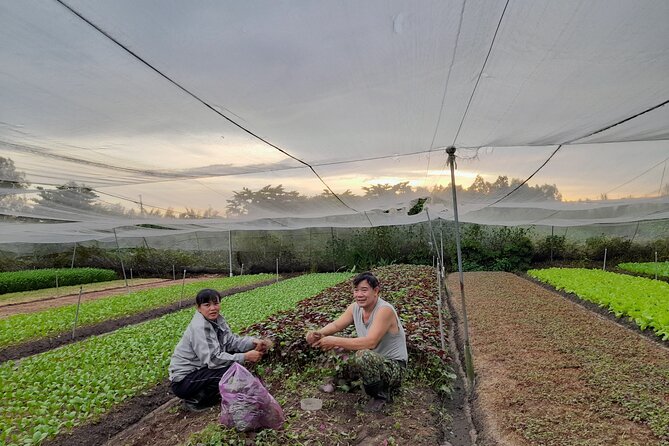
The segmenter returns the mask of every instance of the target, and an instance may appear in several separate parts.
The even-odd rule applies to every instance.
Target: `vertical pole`
[[[602,268],[605,272],[606,268],[607,252],[607,248],[605,248],[604,255],[603,264],[603,268]]]
[[[59,297],[59,285],[58,276],[58,272],[56,269],[55,283],[56,293],[56,297]]]
[[[173,278],[174,282],[176,279],[175,266],[174,264],[172,266]]]
[[[445,149],[449,156],[448,161],[451,173],[451,182],[455,228],[455,233],[457,256],[462,309],[463,313],[464,331],[464,344],[465,356],[466,372],[470,386],[473,385],[474,379],[473,361],[471,351],[469,340],[468,320],[467,316],[465,294],[460,235],[458,212],[456,187],[455,182],[455,153],[456,149],[453,145]]]
[[[241,266],[240,275],[243,275],[244,265],[242,262]]]
[[[78,317],[80,309],[80,305],[83,287],[81,285],[80,287],[78,299],[75,316],[73,328],[72,333],[72,338],[73,340],[75,336],[75,332],[78,320]]]
[[[229,232],[229,247],[229,276],[231,277],[233,276],[232,265],[232,240],[231,235],[232,237],[231,229]]]
[[[279,278],[279,260],[280,259],[276,258],[276,282],[278,282]]]
[[[309,229],[309,269],[311,273],[313,270],[312,250],[312,229],[310,226]]]
[[[433,244],[437,255],[437,259],[436,270],[438,286],[438,293],[437,304],[439,320],[440,336],[442,350],[446,349],[443,318],[442,311],[442,287],[444,286],[443,265],[443,258],[439,256],[439,248],[437,243],[428,209],[425,208],[426,215],[428,219],[429,226]]]
[[[444,256],[444,252],[443,235],[443,231],[442,233],[440,229],[440,236],[441,260],[441,274],[442,278],[445,278],[445,273]]]
[[[657,263],[658,261],[658,255],[656,250],[655,253],[655,263],[654,267],[655,273],[655,280],[657,280],[658,276],[658,270],[659,268]]]
[[[130,268],[130,279],[132,282],[133,278],[133,270],[134,269]]]
[[[553,246],[554,238],[553,240],[554,234],[554,226],[551,226],[551,230],[550,249],[550,261],[552,265],[553,259]]]
[[[75,259],[76,253],[77,244],[75,241],[74,245],[73,254],[71,262],[71,269],[74,268]]]
[[[331,227],[331,240],[332,248],[331,252],[332,258],[332,272],[336,272],[335,248],[335,244],[334,227]]]
[[[179,307],[180,308],[182,307],[182,303],[184,295],[185,284],[186,274],[187,269],[184,269],[183,272],[182,286]]]
[[[128,288],[128,282],[124,265],[122,257],[120,252],[120,248],[115,228],[113,228],[117,249],[117,254],[119,258],[121,265],[126,288]]]

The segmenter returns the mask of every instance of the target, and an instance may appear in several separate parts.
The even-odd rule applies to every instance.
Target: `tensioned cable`
[[[615,127],[663,106],[669,103],[669,100],[662,103],[635,114],[629,117],[590,133],[584,136],[572,139],[561,144],[557,148],[539,168],[534,172],[524,181],[515,188],[499,199],[485,207],[488,207],[498,203],[516,191],[530,179],[540,170],[545,166],[563,145],[569,145],[575,141],[589,137]],[[669,157],[658,163],[637,176],[618,186],[606,192],[605,195],[633,181],[659,165],[660,164],[669,160]]]
[[[644,175],[655,168],[663,163],[667,162],[669,160],[669,156],[663,160],[655,164],[641,173],[637,175],[629,180],[609,190],[604,193],[605,195],[618,189],[628,184]]]
[[[344,202],[329,186],[310,164],[298,158],[258,135],[225,115],[214,107],[155,67],[136,53],[113,37],[107,32],[67,4],[62,0],[54,0],[57,2],[117,45],[130,54],[149,68],[182,91],[218,115],[243,131],[294,160],[308,167],[312,172],[334,196],[341,204],[355,212],[359,212]]]
[[[575,139],[568,142],[571,143],[578,140],[587,138],[610,129],[614,127],[622,124],[638,117],[642,115],[669,104],[669,100],[665,101],[627,118],[602,128],[586,135]]]
[[[564,145],[560,144],[544,162],[526,179],[517,186],[502,197],[490,204],[485,207],[487,207],[495,205],[509,196],[525,184],[549,162],[553,157],[561,148]]]
[[[488,52],[485,58],[484,63],[479,73],[474,87],[471,95],[469,99],[464,113],[452,143],[451,145],[454,146],[456,142],[469,110],[474,97],[481,78],[486,66],[493,48],[496,38],[509,3],[509,0],[507,0],[499,20],[492,39]]]

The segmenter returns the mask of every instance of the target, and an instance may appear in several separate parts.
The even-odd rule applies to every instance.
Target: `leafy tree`
[[[56,189],[50,190],[39,187],[39,197],[36,201],[39,206],[54,208],[73,208],[81,210],[87,210],[102,209],[96,202],[98,196],[91,188],[84,185],[80,185],[73,181],[71,181],[63,185],[57,186]]]
[[[4,214],[5,212],[21,210],[27,206],[27,201],[23,196],[13,193],[13,190],[19,190],[27,188],[30,184],[25,177],[25,173],[16,170],[14,161],[9,158],[0,157],[0,213]]]
[[[241,191],[233,191],[233,198],[228,200],[228,205],[226,207],[227,215],[232,216],[248,215],[258,210],[279,210],[286,211],[292,209],[296,209],[296,205],[306,201],[306,197],[301,195],[296,191],[286,191],[280,183],[276,188],[268,185],[257,191],[244,187]]]

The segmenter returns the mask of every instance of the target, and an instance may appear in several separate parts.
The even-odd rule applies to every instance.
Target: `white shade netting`
[[[401,225],[454,217],[446,146],[456,146],[459,217],[465,223],[575,227],[669,222],[669,50],[669,3],[661,1],[485,1],[199,2],[54,0],[1,3],[0,8],[0,160],[0,244],[41,243],[156,239],[228,231]]]

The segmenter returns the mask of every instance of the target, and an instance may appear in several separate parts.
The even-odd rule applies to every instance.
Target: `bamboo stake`
[[[77,304],[74,322],[72,333],[72,339],[76,338],[75,337],[75,332],[78,320],[78,319],[80,308],[81,299],[83,287],[81,285],[80,287],[79,294]]]

